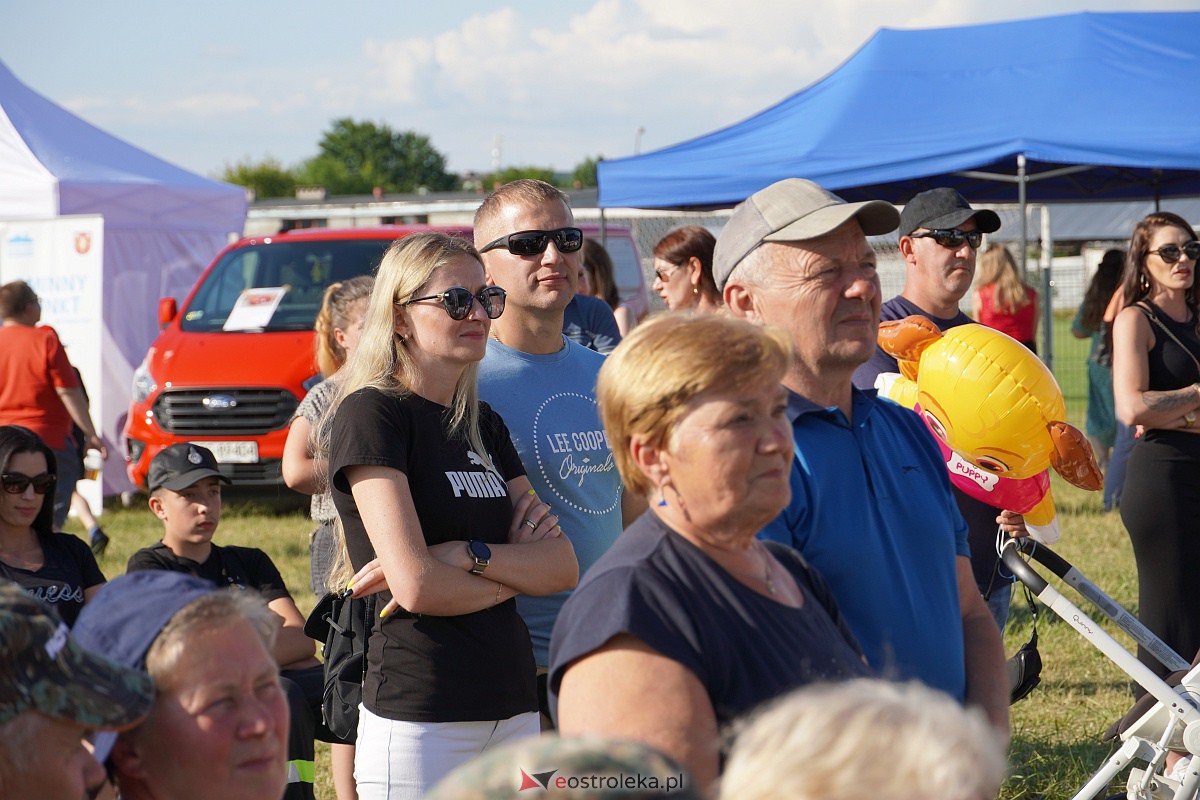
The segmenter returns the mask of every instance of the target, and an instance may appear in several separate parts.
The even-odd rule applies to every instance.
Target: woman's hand
[[[550,506],[538,499],[535,492],[531,489],[519,497],[514,504],[513,516],[508,533],[508,544],[518,544],[538,541],[548,538],[554,538],[562,535],[562,530],[558,525],[559,517],[552,513]]]
[[[380,560],[376,558],[370,561],[354,574],[349,582],[347,588],[352,590],[352,597],[359,598],[378,593],[385,590],[389,590]]]

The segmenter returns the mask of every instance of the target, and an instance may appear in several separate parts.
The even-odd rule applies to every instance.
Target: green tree
[[[599,155],[594,158],[585,158],[585,160],[576,166],[572,174],[572,185],[576,188],[595,187],[598,185],[597,174],[597,164],[603,160],[603,156]]]
[[[267,158],[257,163],[247,160],[231,165],[227,164],[220,178],[223,181],[252,189],[258,199],[281,197],[289,197],[294,195],[297,181],[295,172],[285,168],[276,160]]]
[[[300,176],[304,183],[324,186],[331,195],[368,193],[377,186],[388,192],[413,192],[423,188],[433,191],[449,190],[455,186],[455,178],[445,168],[445,157],[432,146],[428,137],[412,131],[395,132],[387,125],[342,118],[335,121],[319,143],[319,154],[304,164]]]
[[[491,174],[485,181],[485,187],[500,185],[522,179],[536,179],[552,184],[556,184],[556,174],[552,169],[532,166],[511,166]]]

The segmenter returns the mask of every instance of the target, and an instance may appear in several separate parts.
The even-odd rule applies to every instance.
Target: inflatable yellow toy
[[[1034,537],[1051,544],[1059,538],[1047,469],[1053,467],[1065,480],[1088,491],[1102,488],[1102,475],[1085,435],[1065,421],[1065,403],[1053,375],[1035,355],[1009,336],[976,323],[958,326],[943,332],[925,317],[911,316],[903,320],[882,323],[877,337],[881,348],[899,361],[901,373],[881,374],[875,383],[880,394],[915,410],[935,436],[947,464],[953,484],[989,505],[1022,513]]]

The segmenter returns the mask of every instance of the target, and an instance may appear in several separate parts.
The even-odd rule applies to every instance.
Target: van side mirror
[[[176,299],[170,297],[159,299],[158,308],[158,320],[161,328],[165,328],[174,319],[178,312]]]

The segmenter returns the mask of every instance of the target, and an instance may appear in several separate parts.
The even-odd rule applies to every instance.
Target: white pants
[[[535,712],[524,713],[505,720],[437,723],[422,723],[387,720],[360,706],[354,770],[359,800],[419,800],[437,783],[455,768],[493,747],[540,733],[539,715]]]

